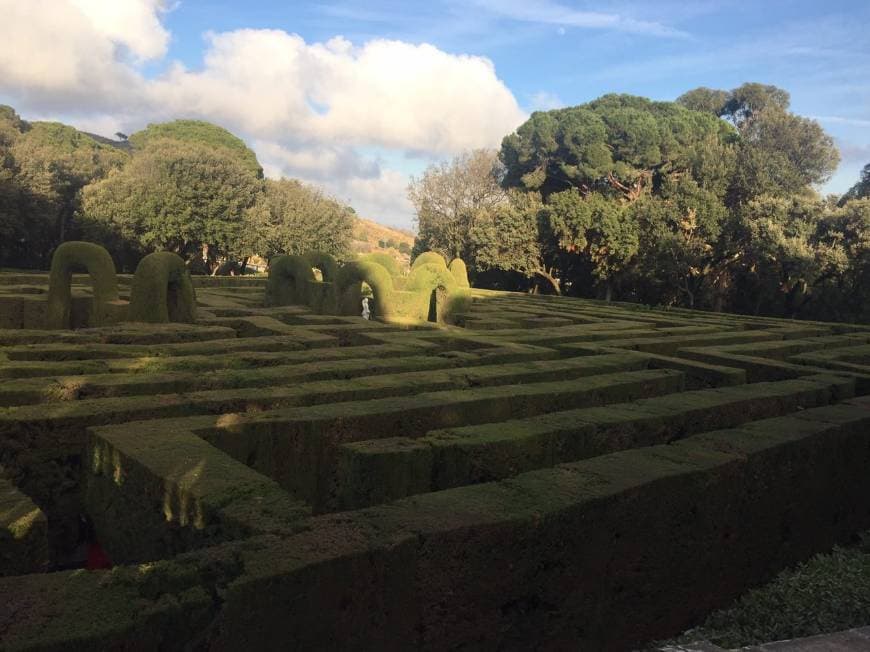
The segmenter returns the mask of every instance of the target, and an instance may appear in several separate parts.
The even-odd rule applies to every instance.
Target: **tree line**
[[[820,195],[816,188],[829,179],[839,161],[838,149],[817,122],[789,111],[789,93],[774,86],[748,83],[729,91],[698,87],[670,103],[635,96],[611,94],[579,106],[535,113],[503,141],[499,151],[475,150],[430,168],[409,184],[408,195],[416,210],[418,234],[413,251],[436,250],[465,260],[476,285],[517,290],[522,289],[661,305],[802,318],[870,321],[870,163],[857,183],[841,197]]]
[[[317,249],[345,259],[348,255],[355,217],[352,209],[325,195],[322,191],[292,179],[266,180],[255,154],[241,140],[221,127],[202,121],[184,120],[152,125],[117,142],[82,132],[55,122],[26,122],[9,106],[0,106],[0,267],[45,269],[56,246],[65,240],[82,239],[100,243],[108,249],[120,270],[131,271],[145,254],[164,249],[181,255],[195,273],[212,273],[257,254],[267,259],[278,253],[299,254]]]

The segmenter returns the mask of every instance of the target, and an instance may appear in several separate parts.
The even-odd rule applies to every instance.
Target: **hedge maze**
[[[148,279],[117,276],[117,293],[72,275],[70,322],[86,323],[95,295],[139,318],[72,330],[20,328],[49,284],[46,275],[0,273],[0,309],[18,306],[0,333],[0,648],[9,650],[136,649],[625,649],[674,634],[786,567],[870,527],[870,327],[777,320],[468,289],[463,266],[428,257],[402,278],[371,259],[343,266],[320,254],[274,261],[272,278],[194,278],[197,322],[193,323],[190,279],[162,256],[147,261]],[[115,568],[90,572],[73,567],[86,518]],[[358,317],[363,282],[372,289],[376,320]]]

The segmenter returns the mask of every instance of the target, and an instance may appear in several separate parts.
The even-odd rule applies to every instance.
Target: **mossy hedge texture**
[[[117,275],[116,316],[170,321],[111,322],[98,327],[48,330],[0,328],[0,650],[388,649],[638,650],[698,625],[727,642],[746,632],[775,637],[818,613],[818,627],[850,625],[863,607],[863,562],[837,550],[813,572],[799,565],[870,529],[870,328],[856,325],[789,321],[463,288],[461,263],[421,255],[407,274],[396,275],[370,258],[338,265],[322,254],[276,258],[269,278],[186,277],[174,255],[163,252],[144,258],[135,276]],[[30,297],[45,309],[48,275],[0,273],[0,301]],[[93,299],[89,276],[72,276],[70,325],[84,324]],[[97,542],[114,567],[87,571],[82,551]],[[790,568],[798,569],[775,584],[770,598],[747,592]],[[814,610],[815,591],[838,597],[840,608]],[[173,321],[195,301],[196,323]],[[374,320],[360,318],[362,296],[369,297]],[[810,578],[809,590],[791,581]]]
[[[107,309],[107,305],[119,299],[116,271],[111,257],[103,247],[89,242],[70,241],[59,245],[52,258],[47,303],[46,327],[56,329],[70,328],[71,292],[70,288],[73,271],[85,270],[90,278],[93,296],[90,323],[97,326],[107,323],[110,319]]]
[[[305,305],[319,314],[332,314],[348,316],[361,315],[363,298],[371,294],[370,317],[387,322],[409,325],[431,322],[442,324],[455,323],[470,306],[472,299],[465,266],[460,259],[453,260],[450,270],[439,253],[429,252],[418,257],[407,276],[403,276],[397,262],[385,253],[368,254],[340,266],[330,257],[317,252],[298,256],[277,256],[270,261],[269,279],[266,290],[266,306]],[[321,270],[322,280],[315,279],[313,267]],[[369,288],[364,292],[363,283]]]
[[[192,323],[196,321],[196,295],[190,276],[182,258],[172,252],[155,252],[144,257],[137,267],[133,278],[129,310],[127,320],[133,321],[163,323],[174,322]]]

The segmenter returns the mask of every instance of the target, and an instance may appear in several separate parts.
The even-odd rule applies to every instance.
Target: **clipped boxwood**
[[[106,249],[96,244],[82,241],[69,241],[58,246],[52,257],[47,304],[46,327],[53,329],[65,329],[70,327],[71,289],[71,279],[73,271],[77,268],[85,268],[91,279],[93,296],[89,325],[98,326],[109,322],[112,314],[108,304],[119,300],[117,278],[114,262]]]
[[[268,280],[266,286],[266,306],[281,306],[307,303],[308,282],[316,280],[310,262],[305,257],[296,255],[279,255],[270,259]]]
[[[407,289],[414,291],[430,291],[440,287],[447,289],[452,288],[456,286],[456,281],[453,275],[447,270],[446,266],[435,263],[424,263],[413,267],[407,283]]]
[[[467,267],[463,260],[459,258],[454,258],[449,264],[448,268],[456,281],[458,286],[464,288],[469,288],[470,284],[468,278]]]
[[[147,255],[139,262],[132,281],[131,298],[128,319],[132,321],[160,323],[177,322],[192,323],[196,322],[196,295],[189,273],[182,258],[172,252],[162,251]]]
[[[428,264],[434,264],[447,269],[447,264],[445,258],[439,253],[433,251],[429,251],[423,253],[416,257],[411,266],[412,270],[420,266]]]
[[[318,251],[311,251],[302,256],[309,263],[310,267],[319,269],[322,277],[322,281],[329,283],[334,282],[338,274],[339,266],[335,258],[330,254]]]
[[[393,313],[391,303],[393,292],[392,279],[388,271],[380,264],[368,261],[356,261],[345,264],[340,270],[335,284],[336,306],[339,315],[360,315],[362,295],[360,285],[364,282],[370,286],[374,295],[374,316],[388,318]]]
[[[408,288],[415,292],[424,294],[428,301],[428,307],[421,319],[443,324],[453,322],[452,315],[466,311],[471,300],[470,290],[466,287],[460,287],[453,273],[445,267],[436,262],[417,265],[413,268],[408,281]]]

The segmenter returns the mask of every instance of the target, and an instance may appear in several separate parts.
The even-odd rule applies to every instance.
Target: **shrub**
[[[412,268],[413,269],[421,265],[430,264],[435,264],[447,269],[447,264],[443,256],[437,252],[429,251],[421,254],[413,261]]]
[[[84,268],[89,275],[92,284],[93,298],[90,325],[95,326],[105,324],[111,319],[108,304],[119,300],[115,266],[109,253],[102,247],[93,243],[78,241],[70,241],[61,244],[55,251],[52,259],[49,283],[47,315],[47,328],[64,329],[70,327],[71,285],[72,273],[79,268]]]
[[[196,319],[196,297],[193,285],[183,259],[174,253],[163,251],[147,255],[139,262],[133,278],[128,319],[134,321],[162,323],[173,322],[182,322],[193,323]]]
[[[307,282],[316,280],[310,262],[303,257],[296,255],[281,255],[271,258],[269,266],[269,275],[266,287],[266,306],[281,306],[307,303]]]

